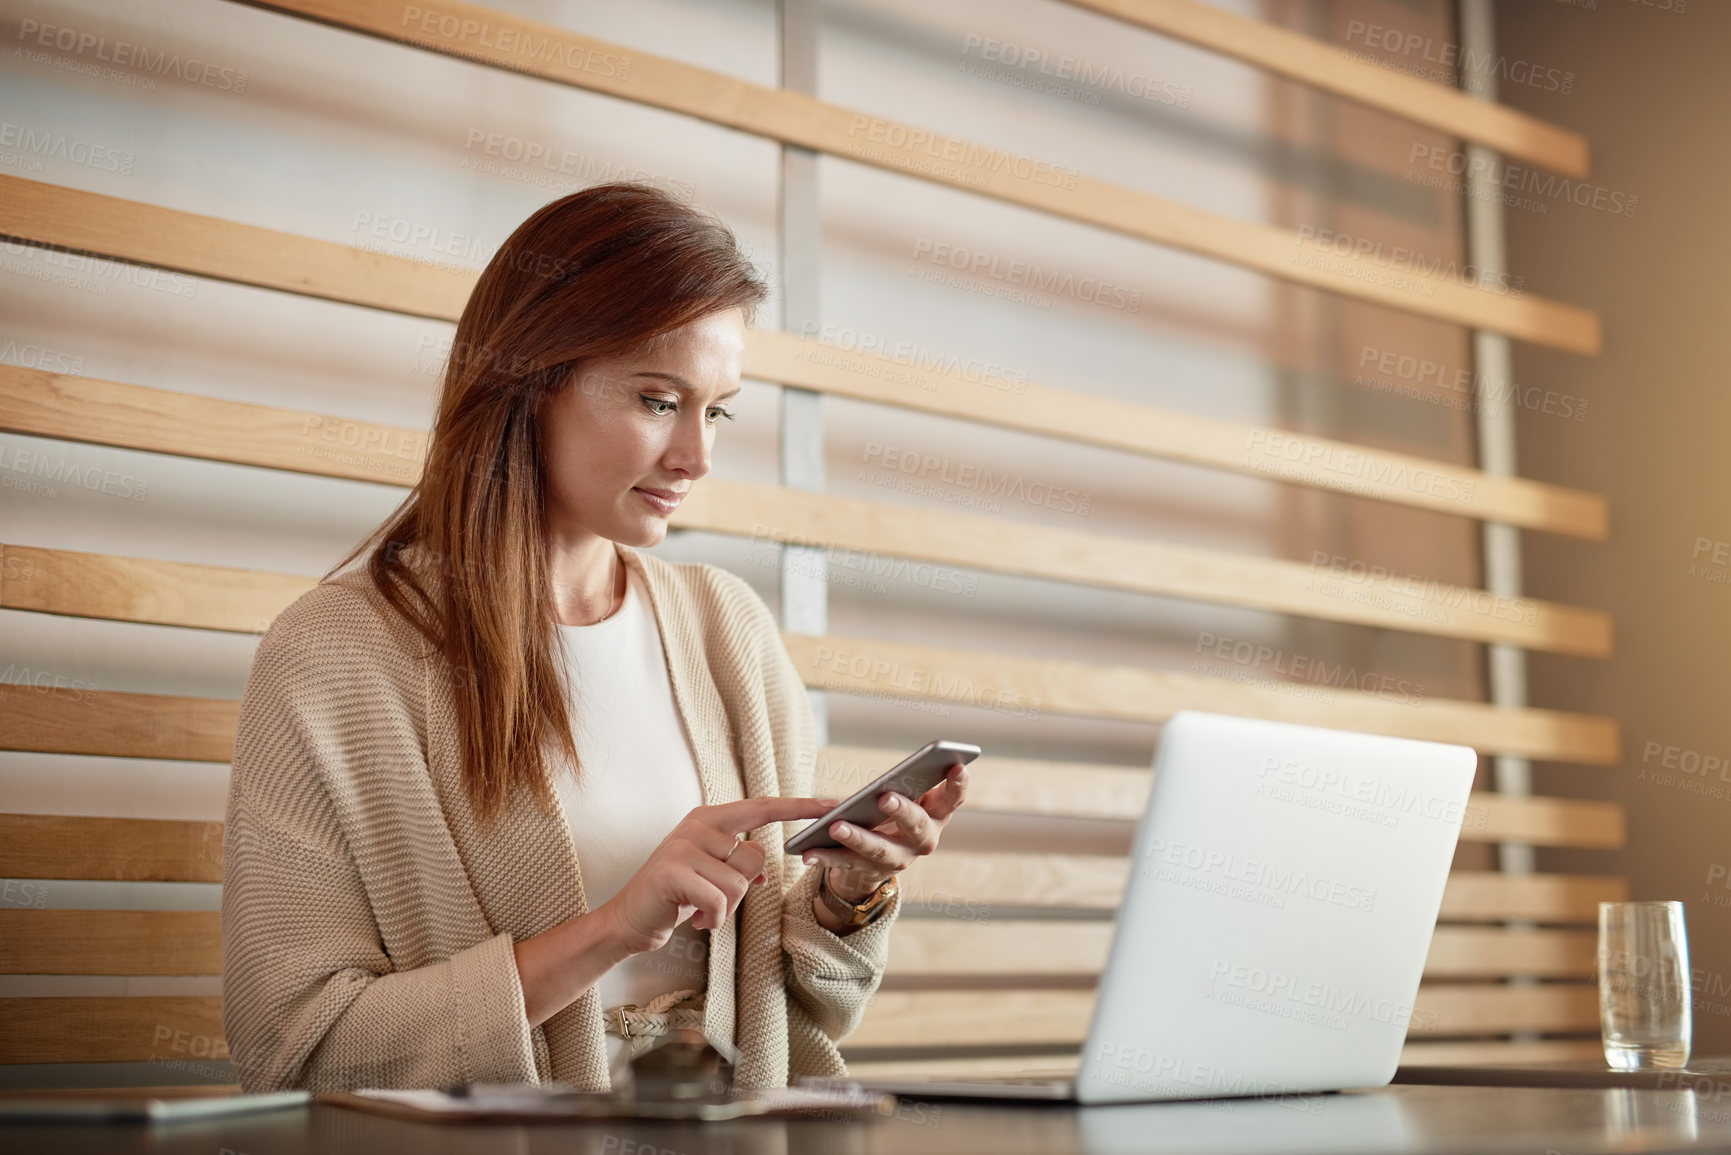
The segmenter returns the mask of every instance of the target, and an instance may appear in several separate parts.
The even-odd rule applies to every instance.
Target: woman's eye
[[[735,413],[727,408],[718,406],[712,408],[708,411],[709,421],[713,424],[718,417],[723,417],[731,421],[735,419]]]
[[[663,415],[673,411],[676,406],[673,400],[645,395],[639,395],[651,412],[659,415]]]

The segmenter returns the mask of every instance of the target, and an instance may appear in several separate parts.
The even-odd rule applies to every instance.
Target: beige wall
[[[1508,210],[1511,262],[1537,289],[1602,311],[1606,338],[1602,357],[1583,358],[1518,347],[1515,364],[1520,386],[1590,399],[1585,421],[1523,411],[1520,449],[1524,473],[1605,493],[1611,501],[1613,540],[1603,547],[1532,534],[1526,544],[1529,590],[1540,596],[1608,609],[1618,624],[1618,654],[1605,664],[1535,657],[1531,692],[1538,704],[1617,715],[1624,726],[1624,760],[1615,770],[1550,767],[1539,776],[1545,790],[1619,799],[1627,806],[1631,841],[1621,860],[1636,898],[1684,900],[1697,970],[1697,1052],[1731,1048],[1731,912],[1714,904],[1731,898],[1722,878],[1731,860],[1731,770],[1685,773],[1682,751],[1724,759],[1731,755],[1731,566],[1694,554],[1698,539],[1731,542],[1731,396],[1725,369],[1731,362],[1731,268],[1728,264],[1731,92],[1725,81],[1731,5],[1598,0],[1596,9],[1504,0],[1498,35],[1505,56],[1576,73],[1569,95],[1504,85],[1503,100],[1586,133],[1594,146],[1593,184],[1638,198],[1633,217],[1553,201],[1543,213],[1519,206]],[[1595,867],[1576,856],[1551,854],[1546,865]],[[1678,748],[1668,769],[1663,753],[1643,759],[1650,743]]]

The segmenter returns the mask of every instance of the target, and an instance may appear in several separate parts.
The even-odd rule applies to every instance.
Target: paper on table
[[[521,1085],[476,1085],[457,1095],[441,1090],[362,1089],[351,1093],[320,1094],[320,1102],[429,1121],[542,1120],[628,1117],[714,1119],[821,1111],[890,1114],[895,1107],[895,1098],[855,1088],[778,1088],[747,1091],[725,1102],[637,1100],[608,1093],[582,1093],[558,1086]]]

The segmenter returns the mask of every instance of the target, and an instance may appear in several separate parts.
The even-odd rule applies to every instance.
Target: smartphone
[[[861,828],[870,829],[885,821],[887,817],[878,805],[878,797],[887,790],[915,800],[943,780],[952,765],[970,763],[982,753],[977,745],[941,740],[929,743],[841,803],[824,816],[797,833],[784,844],[784,852],[791,855],[803,854],[807,850],[833,848],[840,846],[829,833],[829,827],[836,821],[846,821]]]

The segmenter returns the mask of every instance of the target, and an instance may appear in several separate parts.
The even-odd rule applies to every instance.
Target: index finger
[[[742,834],[771,823],[823,817],[836,803],[826,799],[772,796],[750,798],[711,807],[714,819],[725,833]]]

